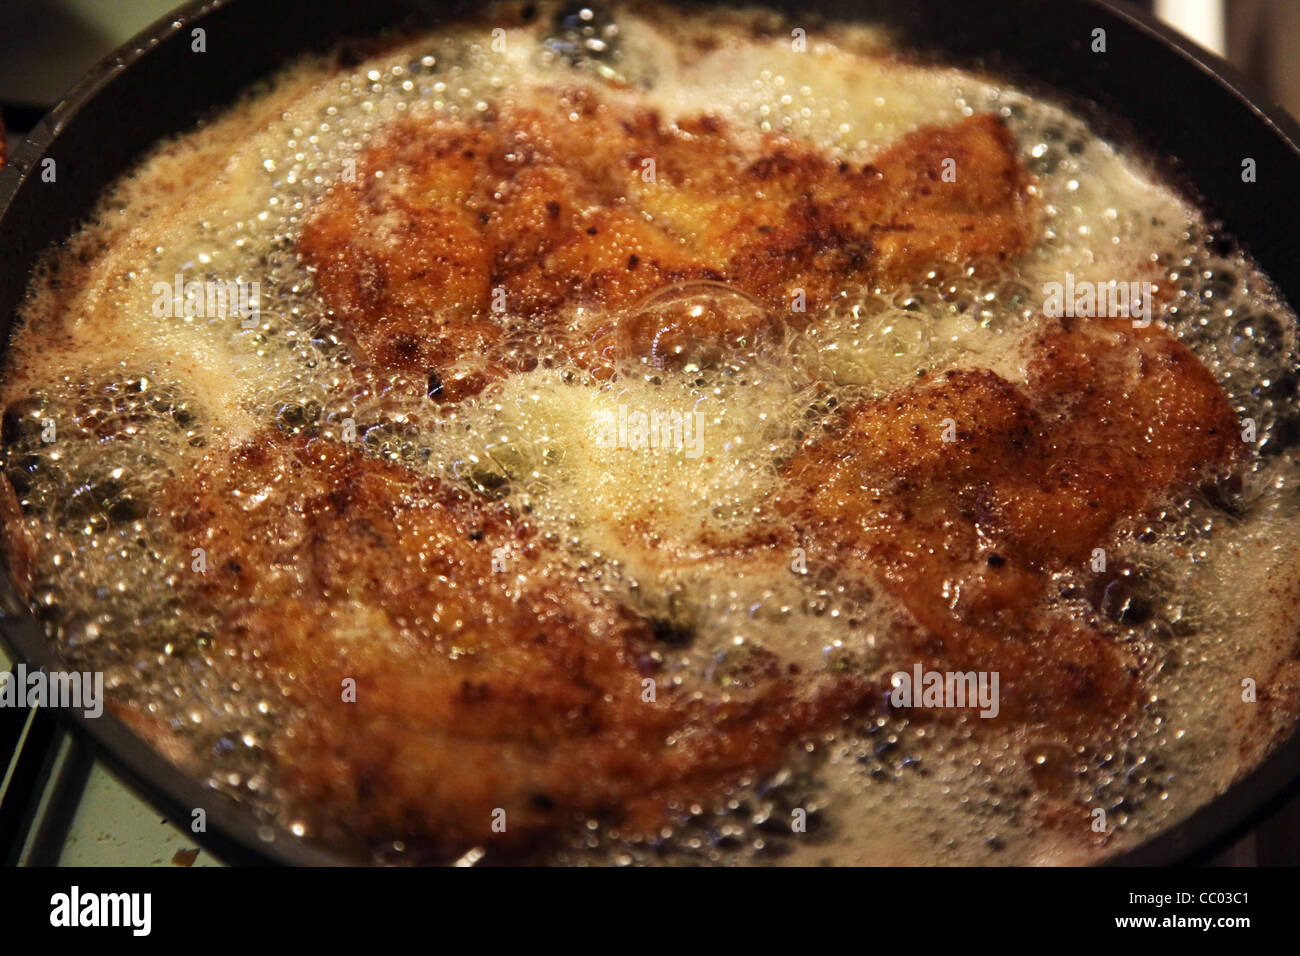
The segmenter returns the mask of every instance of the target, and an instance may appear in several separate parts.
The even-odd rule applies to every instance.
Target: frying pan
[[[1293,305],[1300,303],[1300,271],[1291,240],[1300,212],[1300,127],[1276,109],[1266,108],[1257,93],[1223,61],[1191,45],[1141,13],[1103,0],[964,0],[957,20],[950,0],[804,0],[788,10],[810,25],[814,16],[877,21],[900,30],[909,43],[955,63],[990,68],[1021,84],[1063,98],[1164,160],[1166,174],[1242,242]],[[465,13],[474,3],[421,0],[196,0],[150,27],[93,69],[33,131],[0,173],[0,339],[6,345],[37,256],[69,235],[88,214],[99,194],[160,138],[192,128],[199,119],[297,55],[396,26],[429,25]],[[219,857],[238,863],[335,864],[345,860],[254,817],[252,812],[181,773],[110,714],[87,720],[78,710],[59,713],[102,757],[170,818],[188,829],[193,808],[205,808],[208,829],[194,837]],[[1189,818],[1111,861],[1122,864],[1162,864],[1202,860],[1282,800],[1300,782],[1300,733],[1298,729],[1256,769]],[[0,634],[27,667],[59,668],[60,662],[39,624],[1,575]],[[48,157],[57,161],[57,185],[41,181],[41,162]],[[1256,159],[1257,182],[1243,184],[1240,172],[1245,157]],[[191,53],[192,30],[205,30],[206,53]],[[1093,30],[1106,30],[1107,53],[1092,53]]]

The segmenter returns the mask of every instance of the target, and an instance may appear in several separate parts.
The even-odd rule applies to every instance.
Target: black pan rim
[[[208,829],[192,836],[221,859],[240,864],[345,865],[355,862],[297,836],[281,826],[260,820],[248,807],[229,796],[200,784],[167,760],[111,712],[90,720],[79,712],[59,710],[55,714],[148,801],[188,833],[193,808],[205,808]],[[1202,862],[1251,827],[1300,787],[1300,720],[1285,739],[1273,748],[1256,767],[1188,816],[1139,845],[1101,861],[1105,866],[1144,866]],[[26,137],[0,172],[0,229],[16,194],[71,119],[93,105],[103,88],[173,35],[202,23],[215,12],[240,0],[192,0],[150,25],[91,69]],[[1117,0],[1072,0],[1108,15],[1149,41],[1173,50],[1185,65],[1209,77],[1281,141],[1300,163],[1300,124],[1269,104],[1263,94],[1219,57],[1200,48],[1146,14]],[[33,668],[58,669],[63,664],[33,615],[5,593],[0,610],[0,636],[20,661]]]

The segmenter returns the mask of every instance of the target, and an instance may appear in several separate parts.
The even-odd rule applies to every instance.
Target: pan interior
[[[1144,610],[1113,628],[1143,663],[1152,699],[1141,723],[1078,753],[1019,729],[991,739],[884,716],[823,736],[781,773],[744,787],[716,812],[686,812],[669,841],[669,861],[1032,862],[1091,859],[1137,844],[1184,818],[1256,763],[1294,717],[1286,707],[1242,707],[1242,680],[1282,681],[1278,667],[1296,649],[1276,636],[1296,634],[1297,556],[1295,318],[1262,272],[1122,144],[1104,141],[1072,112],[989,77],[901,61],[888,33],[853,25],[826,29],[812,55],[791,45],[792,24],[761,14],[685,16],[668,32],[646,11],[617,8],[592,31],[549,10],[494,37],[492,18],[403,40],[358,63],[309,58],[197,132],[163,145],[109,193],[92,221],[35,278],[4,383],[6,466],[37,553],[30,601],[68,664],[104,672],[113,700],[170,728],[180,762],[206,782],[299,834],[316,835],[283,801],[269,749],[287,714],[277,681],[230,671],[220,637],[220,611],[183,599],[192,550],[156,505],[208,455],[274,427],[282,434],[338,439],[359,422],[364,451],[526,511],[545,537],[564,544],[566,568],[601,568],[595,588],[660,619],[688,614],[695,637],[672,661],[691,680],[715,673],[737,646],[757,646],[810,669],[839,658],[874,674],[894,667],[880,652],[897,608],[823,580],[786,582],[740,573],[720,587],[725,563],[697,576],[664,573],[651,555],[620,542],[619,529],[634,514],[668,535],[687,525],[733,531],[771,486],[774,467],[843,408],[951,367],[990,368],[1012,379],[1024,376],[1021,341],[1040,311],[1044,285],[1067,274],[1104,283],[1142,262],[1170,285],[1169,328],[1213,371],[1237,413],[1253,422],[1257,449],[1228,498],[1191,495],[1119,542],[1110,557],[1142,570]],[[1042,242],[1013,275],[980,273],[843,295],[813,330],[743,356],[745,369],[622,370],[618,392],[601,391],[564,360],[564,341],[521,338],[540,366],[452,409],[404,399],[411,383],[399,374],[378,385],[358,378],[353,345],[337,330],[293,245],[311,208],[379,130],[422,108],[472,120],[515,91],[563,84],[651,103],[667,118],[688,117],[703,103],[748,137],[781,131],[862,163],[915,127],[990,111],[1007,124],[1036,181],[1046,218]],[[722,453],[615,470],[585,442],[583,425],[622,404],[700,409]],[[1104,845],[1044,829],[1043,765],[1064,761],[1067,800],[1106,811],[1116,831]],[[187,312],[174,278],[256,285],[256,325]],[[550,857],[560,862],[652,861],[666,851],[582,823]],[[802,841],[769,825],[804,808],[823,823],[818,836]],[[1083,569],[1058,581],[1066,595],[1082,588]],[[371,848],[379,860],[404,859],[403,847]],[[811,368],[833,397],[807,388]],[[737,435],[762,439],[734,454]],[[44,440],[48,420],[65,439]]]

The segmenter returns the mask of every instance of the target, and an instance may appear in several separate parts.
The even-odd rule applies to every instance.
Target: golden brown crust
[[[654,111],[606,104],[586,90],[560,92],[553,104],[506,107],[481,121],[455,122],[424,116],[400,120],[375,139],[362,156],[354,182],[338,181],[312,212],[298,246],[322,293],[366,360],[383,369],[440,372],[467,356],[490,356],[470,364],[469,381],[443,375],[449,398],[472,392],[507,366],[497,355],[507,335],[544,328],[571,339],[582,363],[598,366],[623,313],[656,289],[682,281],[723,280],[793,325],[845,287],[896,284],[956,264],[997,262],[1025,249],[1036,226],[1027,190],[1029,178],[1002,123],[988,114],[909,134],[866,166],[835,160],[806,142],[772,134],[747,143],[716,118],[706,115],[668,126]],[[639,355],[654,348],[656,328],[639,326],[628,346]],[[578,329],[555,327],[578,304],[591,310]],[[706,315],[694,334],[707,339],[737,335],[738,329],[709,327]]]
[[[534,542],[526,525],[455,490],[325,441],[284,443],[268,432],[223,462],[220,456],[173,502],[182,539],[206,550],[210,567],[198,590],[222,615],[217,646],[256,664],[285,686],[295,714],[275,743],[291,804],[330,837],[375,846],[400,839],[431,853],[456,854],[484,842],[498,850],[520,850],[574,819],[597,816],[633,832],[653,831],[670,819],[669,803],[707,801],[740,779],[777,768],[797,736],[838,717],[868,691],[853,681],[798,676],[772,659],[759,659],[747,682],[689,693],[661,681],[647,701],[654,637],[649,626],[618,606],[595,600]],[[342,700],[346,678],[355,680],[355,702]],[[505,812],[506,832],[491,828],[497,810]]]
[[[1048,323],[1032,344],[1029,382],[1017,387],[990,371],[948,371],[935,383],[908,388],[852,410],[841,433],[811,445],[784,467],[791,487],[780,507],[794,519],[810,549],[831,550],[839,568],[862,570],[883,583],[919,626],[910,651],[929,669],[999,671],[1006,719],[1068,725],[1110,724],[1137,700],[1136,664],[1120,646],[1093,628],[1041,613],[1051,573],[1071,569],[1086,571],[1092,549],[1106,544],[1115,528],[1203,478],[1222,472],[1243,452],[1236,420],[1219,385],[1187,349],[1158,328],[1135,330],[1127,320],[1088,319]]]

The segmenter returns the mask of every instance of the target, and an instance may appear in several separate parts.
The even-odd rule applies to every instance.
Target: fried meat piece
[[[732,784],[778,768],[796,737],[854,707],[866,690],[850,680],[797,676],[771,658],[760,662],[740,685],[676,690],[665,680],[652,693],[654,636],[648,624],[612,602],[594,599],[506,511],[325,440],[289,442],[266,433],[224,460],[220,457],[173,502],[182,539],[206,550],[210,566],[197,595],[220,613],[217,646],[261,668],[286,689],[288,718],[273,744],[291,805],[322,835],[375,849],[399,839],[415,851],[446,858],[479,845],[507,854],[532,849],[543,836],[582,819],[599,818],[629,832],[654,832],[670,820],[670,804],[706,802]],[[355,701],[343,699],[347,679],[355,682]]]
[[[1042,610],[1052,573],[1070,569],[1087,571],[1092,549],[1106,545],[1115,529],[1204,478],[1223,472],[1242,452],[1237,421],[1220,386],[1191,352],[1157,327],[1135,330],[1127,320],[1087,319],[1048,323],[1032,343],[1027,383],[1017,386],[988,370],[950,370],[935,383],[911,387],[852,409],[840,433],[814,442],[784,466],[790,488],[780,506],[791,515],[812,556],[819,547],[846,571],[858,570],[878,580],[916,623],[915,632],[904,632],[907,659],[939,671],[999,671],[1003,714],[1010,719],[1067,726],[1110,724],[1137,700],[1137,663],[1117,642],[1095,629]]]
[[[580,363],[594,367],[615,348],[640,357],[654,349],[660,329],[642,320],[619,332],[620,317],[649,294],[673,283],[724,281],[762,305],[737,317],[720,310],[701,312],[692,333],[704,340],[745,338],[735,323],[762,325],[773,320],[799,324],[819,305],[847,287],[904,282],[949,265],[996,262],[1017,254],[1031,240],[1034,224],[1025,172],[1009,133],[995,117],[983,115],[910,133],[865,166],[837,160],[804,141],[776,134],[744,138],[710,115],[667,125],[651,110],[603,102],[588,90],[555,93],[552,102],[505,106],[483,119],[456,121],[426,115],[401,119],[377,136],[362,156],[353,181],[337,181],[311,212],[297,245],[324,298],[366,361],[382,369],[420,372],[470,369],[441,375],[449,398],[471,393],[512,365],[505,356],[511,337],[547,330],[569,340]]]

